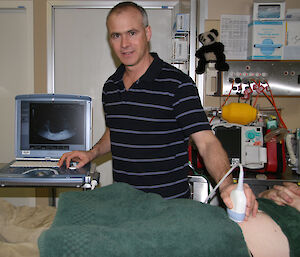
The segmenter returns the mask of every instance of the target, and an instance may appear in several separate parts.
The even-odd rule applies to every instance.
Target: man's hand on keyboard
[[[70,167],[70,164],[73,160],[73,162],[77,162],[76,168],[78,169],[82,167],[92,160],[91,154],[89,152],[83,151],[73,151],[71,152],[70,152],[63,154],[58,163],[58,164],[60,167],[65,163],[67,169],[71,168]]]

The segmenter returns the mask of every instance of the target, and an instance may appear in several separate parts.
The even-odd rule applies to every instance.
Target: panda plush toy
[[[196,73],[198,74],[202,74],[205,72],[206,64],[212,62],[210,63],[215,63],[215,69],[221,71],[228,71],[230,66],[226,63],[224,51],[224,46],[221,42],[217,42],[216,39],[218,35],[218,31],[214,29],[210,30],[210,31],[199,34],[198,39],[200,43],[202,43],[203,46],[197,50],[195,56],[199,59],[198,61],[198,65],[196,68]]]

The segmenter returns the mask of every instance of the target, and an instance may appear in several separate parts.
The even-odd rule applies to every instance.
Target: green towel
[[[300,257],[300,217],[299,212],[295,209],[289,206],[280,206],[276,204],[272,201],[267,199],[259,198],[258,201],[259,205],[259,209],[263,211],[269,215],[281,228],[281,229],[288,239],[289,243],[290,251],[290,257]]]
[[[221,208],[186,199],[166,200],[156,194],[139,191],[124,183],[116,183],[112,185],[90,191],[78,192],[67,192],[61,195],[56,216],[50,229],[44,232],[40,237],[38,242],[41,257],[58,257],[67,256],[82,257],[86,256],[93,257],[135,256],[140,257],[175,257],[220,256],[224,257],[249,256],[246,244],[239,226],[228,218],[226,212]]]

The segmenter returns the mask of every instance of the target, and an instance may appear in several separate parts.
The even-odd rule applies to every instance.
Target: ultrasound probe
[[[243,221],[245,217],[246,207],[246,203],[247,203],[245,194],[243,188],[243,183],[244,173],[242,165],[239,163],[234,165],[233,165],[231,169],[226,173],[216,186],[211,192],[206,199],[204,203],[208,203],[209,199],[215,194],[215,192],[221,184],[232,171],[238,166],[239,166],[240,170],[238,183],[237,188],[232,191],[230,195],[231,200],[233,204],[233,209],[228,209],[227,207],[227,212],[229,216],[230,219],[236,222],[241,222]]]

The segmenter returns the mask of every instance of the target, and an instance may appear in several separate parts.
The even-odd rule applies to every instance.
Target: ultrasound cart
[[[65,166],[59,168],[56,163],[64,153],[76,150],[80,150],[85,151],[91,149],[91,133],[92,129],[91,120],[91,98],[87,96],[70,95],[60,94],[32,94],[28,95],[19,95],[15,97],[15,159],[0,169],[0,185],[3,187],[65,187],[74,187],[88,189],[94,187],[99,180],[99,173],[96,173],[94,165],[89,164],[79,169],[76,168],[76,163],[73,163],[68,170]]]

